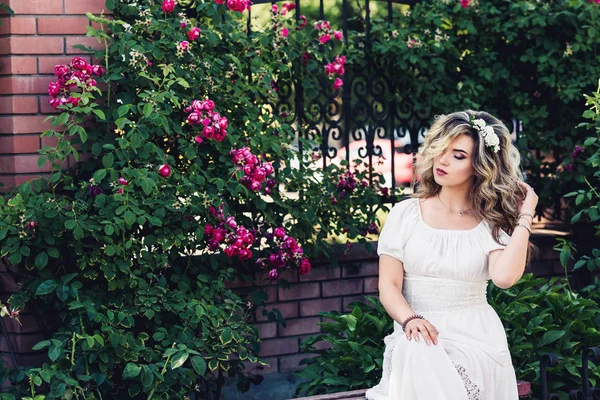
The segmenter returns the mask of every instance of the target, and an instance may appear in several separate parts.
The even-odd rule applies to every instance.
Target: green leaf
[[[233,338],[233,336],[230,328],[225,328],[222,332],[220,336],[220,340],[223,345],[225,345],[231,342]]]
[[[108,9],[106,10],[113,11],[115,8],[115,4],[114,0],[106,0],[105,5],[105,7]]]
[[[48,248],[47,252],[50,257],[55,258],[59,258],[60,254],[58,250],[56,248],[52,247],[53,248]]]
[[[77,225],[73,231],[73,235],[76,240],[81,240],[84,236],[84,232],[80,225],[78,223]]]
[[[125,221],[128,226],[132,226],[135,222],[136,221],[136,217],[134,213],[130,211],[126,211],[124,217]]]
[[[204,376],[206,372],[207,365],[205,360],[201,357],[199,356],[195,356],[191,358],[191,363],[194,370],[199,376]]]
[[[38,168],[42,168],[46,162],[47,161],[47,157],[44,155],[43,155],[39,157],[37,163]]]
[[[45,348],[50,346],[51,342],[49,340],[46,340],[42,341],[33,346],[32,350],[36,351],[41,350]]]
[[[48,260],[48,256],[46,252],[42,252],[37,255],[35,262],[36,267],[40,269],[44,268],[47,264]]]
[[[102,162],[103,166],[105,169],[109,169],[113,166],[114,162],[114,157],[112,153],[108,153],[102,158]]]
[[[553,330],[545,333],[542,338],[538,345],[541,347],[549,344],[554,342],[558,340],[563,336],[564,336],[566,332],[562,331]]]
[[[55,345],[49,348],[48,355],[51,361],[55,361],[60,357],[61,349],[61,348]]]
[[[37,287],[35,294],[36,296],[46,295],[55,291],[58,285],[57,281],[51,280],[46,280]]]
[[[138,365],[130,362],[126,366],[123,372],[122,377],[124,379],[132,379],[136,377],[140,374],[142,368]]]
[[[22,260],[22,256],[20,252],[15,252],[10,255],[9,260],[12,265],[16,265],[20,264]]]
[[[143,108],[143,113],[145,117],[149,117],[152,113],[153,109],[153,107],[151,103],[146,103]]]
[[[103,111],[98,109],[94,109],[93,112],[96,116],[102,120],[106,120],[106,119],[105,115]]]
[[[154,375],[151,370],[147,366],[143,366],[143,368],[141,378],[142,385],[146,388],[150,388],[154,382]]]
[[[175,369],[178,368],[183,365],[188,358],[189,357],[189,353],[184,351],[185,352],[180,352],[178,353],[172,358],[171,363],[171,369]]]
[[[108,172],[104,169],[99,169],[94,173],[93,178],[96,184],[98,184],[103,180],[107,173]]]

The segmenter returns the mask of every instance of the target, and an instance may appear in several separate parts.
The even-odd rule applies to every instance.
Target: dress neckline
[[[436,228],[432,227],[425,222],[422,213],[421,208],[421,204],[420,198],[415,198],[416,205],[418,217],[422,225],[429,229],[433,231],[441,232],[456,233],[466,233],[474,231],[484,224],[483,218],[475,227],[468,229],[450,229]]]

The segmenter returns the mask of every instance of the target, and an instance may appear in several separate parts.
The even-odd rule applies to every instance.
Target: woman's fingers
[[[425,325],[428,331],[430,336],[433,343],[437,345],[437,338],[439,333],[435,327],[428,321],[425,321]]]

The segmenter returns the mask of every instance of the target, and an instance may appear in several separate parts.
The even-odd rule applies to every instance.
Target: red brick
[[[305,364],[301,365],[299,364],[303,359],[310,358],[317,356],[316,354],[308,354],[300,353],[302,354],[292,355],[280,357],[280,372],[286,372],[297,371],[305,368]]]
[[[364,292],[367,293],[377,293],[378,291],[378,277],[369,277],[364,279]]]
[[[348,305],[355,301],[366,302],[365,296],[364,295],[360,295],[358,296],[353,296],[345,297],[341,300],[343,300],[343,307],[342,312],[348,312],[352,311],[348,308]]]
[[[39,56],[38,59],[39,66],[38,73],[43,74],[54,74],[54,67],[57,65],[70,64],[73,56]],[[89,63],[91,59],[89,56],[83,56],[81,57]]]
[[[40,113],[45,114],[54,114],[59,113],[63,110],[53,108],[50,104],[49,101],[50,97],[42,95],[41,97],[40,95],[40,101],[39,105],[40,109]]]
[[[10,6],[15,13],[16,14],[30,14],[28,15],[37,14],[63,14],[63,7],[62,0],[17,0],[10,2]]]
[[[7,46],[10,50],[10,54],[60,54],[64,53],[64,38],[60,37],[21,36],[12,36],[12,37],[0,39],[0,50]]]
[[[252,363],[249,361],[243,361],[244,368],[246,373],[251,373],[260,375],[264,375],[278,372],[278,357],[269,357],[267,358],[263,358],[263,361],[269,365],[264,366],[259,363]]]
[[[322,265],[324,266],[319,266],[312,269],[308,274],[304,275],[300,275],[299,279],[302,283],[302,281],[312,281],[323,280],[340,279],[340,266],[334,266]]]
[[[285,327],[281,326],[279,328],[279,336],[295,336],[299,335],[316,333],[320,332],[320,327],[316,324],[322,321],[320,317],[311,317],[309,318],[300,318],[296,319],[288,320]]]
[[[64,0],[65,14],[84,14],[87,12],[98,14],[103,11],[108,12],[108,11],[105,7],[105,0]]]
[[[268,322],[270,323],[265,323],[257,324],[255,325],[259,331],[259,336],[261,339],[265,339],[277,337],[277,322]]]
[[[40,146],[40,139],[38,135],[22,135],[14,136],[0,136],[0,154],[12,154],[35,153],[39,150]]]
[[[40,76],[24,77],[26,76],[14,76],[12,77],[6,77],[0,78],[0,94],[47,94],[48,85],[52,81],[54,77]]]
[[[79,36],[75,37],[66,37],[66,54],[79,54],[86,53],[79,49],[74,48],[73,46],[78,45],[83,45],[86,47],[91,46],[94,50],[98,50],[103,49],[103,45],[98,42],[98,40],[92,37]]]
[[[300,315],[304,317],[305,316],[311,316],[318,315],[319,312],[337,311],[341,311],[341,298],[330,298],[326,299],[305,300],[300,302]]]
[[[87,17],[79,17],[63,16],[61,17],[43,17],[37,19],[37,24],[38,34],[43,35],[49,34],[56,35],[85,34],[89,25],[89,21]]]
[[[310,283],[304,283],[292,284],[290,289],[279,289],[279,300],[282,301],[302,299],[320,297],[320,290],[319,283],[312,282]]]
[[[261,349],[259,355],[260,357],[275,356],[273,355],[293,354],[298,353],[298,338],[280,338],[278,339],[273,339],[265,340],[260,343]]]
[[[267,310],[278,309],[281,313],[284,318],[294,318],[298,317],[298,303],[294,302],[290,302],[288,303],[280,303],[270,304]],[[256,321],[267,321],[268,318],[262,315],[262,308],[256,311]]]
[[[0,58],[0,75],[17,74],[35,74],[37,71],[37,63],[35,57],[16,57],[8,57]],[[0,86],[0,92],[4,92],[5,89]]]
[[[31,17],[21,17],[15,16],[8,18],[0,18],[1,23],[0,30],[0,35],[9,34],[36,34],[36,29],[35,18]]]
[[[38,169],[37,162],[39,155],[19,155],[17,156],[0,156],[0,173],[6,173],[10,174],[19,173],[36,173],[49,172],[51,167],[47,163],[42,169]]]
[[[363,292],[363,279],[360,278],[356,279],[351,279],[341,280],[322,282],[322,287],[323,297],[334,297],[343,295],[347,295],[361,293]]]
[[[45,116],[13,116],[9,117],[0,117],[0,134],[40,133],[49,128],[50,128],[50,121],[44,123]]]
[[[0,182],[5,184],[5,188],[0,188],[0,191],[8,191],[11,187],[15,187],[20,185],[33,179],[39,179],[41,174],[37,174],[25,174],[9,176],[0,176]],[[3,171],[3,160],[0,156],[0,171]],[[47,177],[48,174],[43,174]]]
[[[226,287],[229,288],[234,288],[249,287],[253,285],[252,282],[241,279],[243,278],[237,277],[235,281],[227,281],[226,283]],[[54,109],[48,104],[48,108],[49,106],[52,111]]]
[[[0,97],[0,114],[36,114],[39,110],[37,97],[33,96],[9,96],[5,97]]]
[[[346,278],[347,277],[353,277],[374,276],[378,276],[378,263],[368,262],[369,263],[352,264],[344,265],[342,269],[342,277]]]

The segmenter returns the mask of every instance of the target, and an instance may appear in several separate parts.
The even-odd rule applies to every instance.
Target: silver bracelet
[[[528,213],[522,213],[518,215],[518,219],[524,216],[528,216],[531,217],[532,221],[534,217],[532,214]]]
[[[530,227],[526,225],[521,223],[517,223],[516,226],[520,226],[526,228],[529,232],[530,236],[532,233],[532,231]]]

